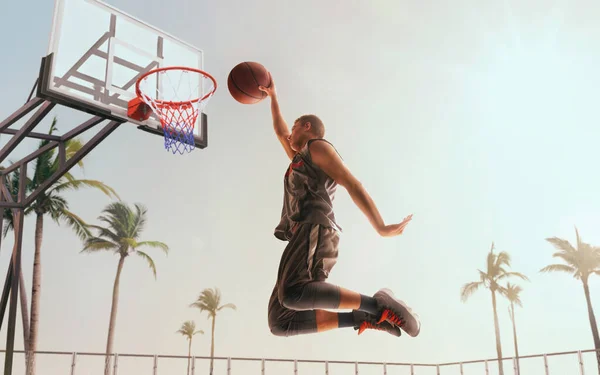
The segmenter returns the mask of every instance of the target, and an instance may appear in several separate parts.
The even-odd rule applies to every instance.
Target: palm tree
[[[508,271],[505,267],[510,267],[511,257],[507,252],[494,253],[494,243],[492,243],[490,251],[487,256],[486,272],[479,270],[480,281],[472,282],[465,284],[461,289],[461,300],[464,302],[475,292],[482,287],[489,289],[491,294],[496,340],[496,348],[498,357],[499,371],[499,375],[503,375],[502,350],[501,345],[499,325],[497,310],[496,292],[503,293],[503,287],[498,283],[510,277],[518,277],[527,281],[527,277],[521,273]]]
[[[209,314],[207,318],[212,318],[211,339],[211,353],[210,370],[209,375],[213,374],[214,347],[215,327],[215,321],[217,313],[225,308],[229,308],[235,310],[237,309],[235,305],[230,303],[221,306],[221,294],[218,288],[212,289],[204,289],[201,293],[196,301],[189,306],[198,308],[200,312],[205,311]]]
[[[113,348],[119,291],[119,282],[125,259],[131,255],[136,255],[146,261],[156,279],[156,267],[152,257],[139,249],[146,247],[157,248],[168,254],[169,249],[166,244],[156,241],[140,241],[139,238],[143,231],[147,220],[147,209],[139,203],[134,204],[134,209],[121,202],[115,202],[110,204],[102,211],[105,215],[98,216],[98,220],[105,223],[107,227],[92,225],[87,226],[98,231],[98,236],[89,236],[85,241],[82,253],[96,253],[102,251],[109,251],[115,253],[119,258],[116,275],[114,282],[106,350],[105,375],[110,375],[110,358]]]
[[[589,286],[589,277],[593,274],[600,275],[600,249],[582,241],[577,228],[575,228],[576,236],[576,247],[574,247],[566,240],[555,237],[545,239],[558,251],[553,254],[553,257],[561,259],[565,264],[551,264],[541,269],[540,272],[565,272],[571,274],[575,279],[580,280],[582,284],[587,305],[588,315],[597,357],[599,371],[600,373],[600,339],[596,320],[591,301]]]
[[[36,213],[35,240],[35,245],[32,282],[30,328],[29,340],[31,374],[35,373],[35,352],[37,348],[38,331],[40,312],[41,286],[41,250],[44,222],[44,216],[47,215],[58,224],[64,222],[73,229],[80,238],[84,239],[88,234],[83,221],[68,209],[68,203],[62,194],[68,191],[77,190],[84,187],[90,187],[98,190],[110,197],[118,197],[114,190],[100,181],[85,179],[75,179],[71,173],[67,172],[42,194],[25,210],[25,214]],[[42,154],[36,159],[34,173],[28,187],[28,191],[34,191],[50,178],[57,173],[60,167],[60,156],[56,151],[56,147]],[[67,160],[84,147],[80,139],[72,139],[65,142],[65,159]],[[51,135],[57,130],[56,125],[57,120],[55,116],[47,134]],[[39,149],[45,146],[51,141],[43,139],[39,144]],[[83,169],[83,161],[79,161],[78,166]]]
[[[186,337],[188,341],[188,361],[187,374],[191,373],[190,372],[191,352],[192,342],[193,336],[197,334],[204,334],[204,330],[196,330],[196,326],[194,321],[187,321],[182,324],[180,329],[176,332]]]
[[[508,283],[504,289],[504,295],[510,303],[509,310],[509,314],[511,318],[513,330],[513,337],[515,350],[515,354],[517,367],[517,371],[516,375],[520,375],[520,365],[518,347],[516,326],[515,315],[515,310],[514,306],[517,305],[522,307],[522,303],[520,299],[520,293],[522,292],[522,288],[520,286]]]

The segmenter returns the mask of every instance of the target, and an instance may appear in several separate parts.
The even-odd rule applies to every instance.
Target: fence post
[[[385,363],[383,363],[383,371],[384,375],[387,375],[387,364]]]
[[[77,354],[74,352],[72,355],[71,371],[71,375],[75,375],[76,358]]]
[[[410,366],[410,371],[411,375],[415,375],[414,370],[414,366],[412,363]]]
[[[359,375],[358,362],[355,362],[355,375]]]
[[[298,365],[297,360],[294,360],[294,374],[297,375],[298,373]]]
[[[578,358],[580,370],[580,374],[583,375],[584,375],[584,367],[583,363],[582,352],[580,351],[578,351]]]
[[[329,375],[329,370],[328,361],[325,361],[325,375]]]
[[[543,356],[545,371],[545,375],[549,375],[549,368],[547,359],[547,355],[545,353]]]
[[[460,369],[460,375],[464,375],[463,365],[462,361],[459,365]]]
[[[158,363],[158,356],[156,355],[154,355],[153,364],[153,375],[157,375],[158,373],[157,369]]]
[[[195,356],[192,356],[191,363],[191,375],[194,375],[195,371]]]
[[[117,375],[118,363],[118,355],[116,352],[114,355],[114,362],[113,375]]]
[[[265,361],[263,358],[261,361],[261,374],[264,375],[265,375]]]
[[[488,361],[486,360],[484,361],[485,365],[485,374],[488,375],[489,375],[489,368]]]
[[[440,375],[440,365],[438,364],[436,365],[437,375]]]
[[[515,375],[519,375],[517,369],[517,362],[516,357],[513,357],[513,371]]]

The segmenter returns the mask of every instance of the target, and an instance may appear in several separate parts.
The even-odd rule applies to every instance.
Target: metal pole
[[[383,363],[383,371],[384,375],[387,375],[387,367],[386,363]]]
[[[549,368],[547,359],[547,355],[545,353],[543,356],[545,371],[545,375],[549,375]]]
[[[261,374],[264,375],[265,375],[265,361],[263,358],[261,361]]]
[[[460,369],[460,375],[464,375],[463,365],[462,361],[459,365]]]
[[[158,373],[157,367],[158,365],[158,356],[156,355],[154,356],[153,371],[153,375],[157,375]]]
[[[411,363],[410,368],[411,375],[415,375],[414,370],[414,365],[412,364]]]
[[[488,375],[489,375],[489,370],[488,361],[486,360],[484,361],[485,367],[485,374]]]
[[[439,363],[437,366],[436,364],[437,375],[440,375],[440,368]]]
[[[10,294],[10,287],[12,283],[12,274],[13,270],[12,263],[12,258],[14,257],[14,253],[9,263],[1,298],[0,303],[0,329],[4,320],[5,312],[7,307]]]
[[[11,138],[6,144],[0,151],[0,163],[2,163],[6,157],[10,154],[32,129],[36,127],[39,123],[53,108],[56,104],[49,102],[44,102],[37,112],[33,114],[31,118],[27,121],[17,133],[11,137]]]
[[[578,351],[578,360],[579,364],[580,372],[581,375],[584,375],[584,367],[583,363],[582,352],[580,351]]]
[[[294,375],[297,375],[298,373],[298,365],[297,360],[294,360]]]
[[[7,338],[5,362],[5,375],[11,375],[12,371],[15,333],[16,329],[16,318],[19,284],[19,279],[21,268],[21,252],[23,235],[24,213],[24,209],[20,208],[17,212],[17,217],[14,218],[15,222],[15,233],[15,248],[13,252],[12,263],[12,270],[10,292],[10,301]],[[21,203],[25,200],[27,177],[27,164],[23,164],[20,168],[20,176],[17,202]]]
[[[329,375],[329,365],[328,361],[325,361],[325,375]]]
[[[358,362],[355,362],[355,375],[359,375]]]
[[[192,357],[191,371],[191,375],[194,375],[195,371],[195,356]]]
[[[73,353],[72,356],[71,371],[70,375],[75,375],[75,371],[76,361],[77,354],[75,353]]]
[[[0,133],[2,133],[7,129],[13,124],[32,111],[44,102],[44,100],[39,98],[34,98],[28,102],[0,123]]]
[[[113,375],[117,375],[118,363],[118,354],[115,353],[114,356],[114,362]]]
[[[517,364],[516,357],[513,357],[513,371],[515,375],[519,375],[518,372],[517,368]]]
[[[231,359],[232,358],[228,357],[227,362],[227,375],[231,375]]]

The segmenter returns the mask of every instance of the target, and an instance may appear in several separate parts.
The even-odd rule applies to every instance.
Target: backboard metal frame
[[[50,71],[52,64],[53,54],[50,54],[42,59],[37,87],[36,96],[42,99],[49,101],[96,116],[115,121],[124,122],[123,117],[116,115],[108,109],[93,103],[76,100],[65,94],[55,90],[50,90],[48,80],[51,79]],[[201,112],[199,118],[200,136],[195,138],[195,146],[202,149],[208,147],[208,117],[206,113]],[[137,124],[138,129],[154,135],[164,136],[159,123],[151,125],[128,118],[125,121]]]
[[[204,54],[202,50],[99,0],[55,0],[52,28],[46,57],[42,60],[37,96],[89,113],[128,122],[137,125],[139,129],[157,135],[164,135],[159,119],[153,114],[146,121],[137,121],[127,116],[127,103],[135,97],[135,86],[138,78],[148,71],[168,65],[188,66],[204,70]],[[73,25],[69,23],[75,15],[65,15],[65,8],[74,11],[70,6],[85,7],[98,12],[103,22],[98,22],[103,25],[92,28],[83,48],[77,44],[77,60],[63,59],[71,47],[72,39],[68,41],[64,38],[73,38],[70,32]],[[208,116],[202,110],[195,125],[195,146],[199,148],[207,148]],[[129,28],[143,31],[151,39],[144,39],[146,49],[136,47],[136,36],[122,31]],[[120,86],[113,81],[116,70],[132,72]],[[96,63],[100,59],[105,68],[88,73],[83,68],[86,63]],[[145,62],[141,64],[116,53],[117,49],[141,58]],[[175,49],[185,55],[184,62],[173,55]],[[205,88],[201,84],[198,89],[200,97],[204,95]],[[156,79],[157,88],[161,88],[162,84],[161,78]],[[64,64],[64,60],[69,60],[67,69]],[[58,70],[59,58],[61,62]]]

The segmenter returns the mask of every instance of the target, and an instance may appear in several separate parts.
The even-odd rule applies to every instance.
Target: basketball
[[[269,72],[262,64],[255,62],[241,62],[232,69],[229,73],[227,83],[230,94],[237,102],[244,104],[254,104],[263,100],[268,95],[259,89],[258,86],[270,87],[271,83],[271,77]]]

